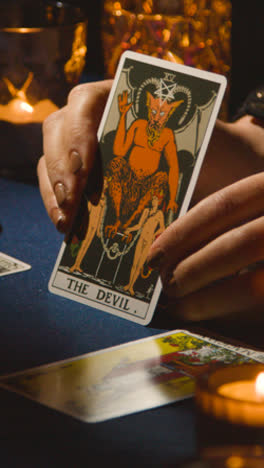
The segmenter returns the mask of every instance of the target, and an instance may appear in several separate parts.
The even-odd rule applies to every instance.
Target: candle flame
[[[6,85],[12,97],[12,99],[5,105],[0,105],[0,120],[5,120],[14,123],[30,123],[34,122],[37,123],[43,122],[48,115],[58,110],[58,108],[50,99],[43,99],[37,102],[33,106],[28,102],[27,91],[34,77],[33,72],[29,72],[25,82],[21,88],[17,88],[6,76],[2,78]]]
[[[245,466],[244,463],[243,458],[242,458],[239,456],[231,455],[226,461],[226,467],[229,468],[243,468]]]
[[[256,388],[256,392],[259,398],[264,399],[264,372],[260,372],[262,373],[259,373],[256,379],[255,388]]]
[[[32,113],[34,109],[33,108],[29,103],[25,102],[22,101],[20,105],[21,109],[22,109],[27,112],[30,113]]]

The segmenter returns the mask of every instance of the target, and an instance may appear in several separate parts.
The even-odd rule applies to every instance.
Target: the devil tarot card
[[[49,283],[49,291],[145,325],[150,322],[161,290],[161,285],[157,272],[151,270],[145,264],[149,249],[156,236],[160,235],[172,221],[186,212],[189,204],[225,90],[226,79],[222,76],[132,52],[126,52],[122,56],[98,132],[98,136],[104,176],[103,190],[99,204],[95,206],[88,201],[83,201],[74,229],[63,244]]]

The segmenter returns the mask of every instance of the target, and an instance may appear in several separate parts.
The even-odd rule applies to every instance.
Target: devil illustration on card
[[[103,171],[103,187],[100,201],[97,206],[84,199],[74,228],[64,245],[57,266],[57,271],[67,276],[64,284],[70,296],[81,296],[85,303],[85,293],[89,299],[111,308],[134,314],[142,307],[146,311],[153,298],[159,276],[146,265],[147,256],[151,245],[170,223],[187,210],[201,162],[200,154],[204,152],[209,140],[208,129],[210,122],[216,118],[215,109],[222,83],[205,72],[191,71],[185,67],[150,58],[146,62],[141,54],[128,53],[118,73],[98,132],[100,153]]]

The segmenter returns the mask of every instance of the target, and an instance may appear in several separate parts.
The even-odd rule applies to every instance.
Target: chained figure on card
[[[163,212],[159,207],[163,200],[163,192],[158,193],[153,193],[150,208],[145,208],[141,216],[139,223],[125,230],[124,237],[129,241],[131,236],[131,232],[140,230],[139,238],[138,239],[135,250],[132,267],[131,267],[129,283],[123,288],[133,296],[135,293],[133,288],[136,281],[140,274],[142,275],[142,271],[149,252],[150,247],[155,239],[165,230],[164,216]]]

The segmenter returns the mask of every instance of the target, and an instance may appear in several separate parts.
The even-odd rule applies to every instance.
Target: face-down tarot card
[[[235,346],[183,330],[176,330],[153,336],[57,362],[52,363],[0,377],[0,388],[15,392],[56,410],[88,423],[95,423],[130,414],[155,408],[194,396],[196,377],[207,372],[213,366],[233,366],[264,362],[264,353]]]
[[[87,200],[83,202],[73,230],[63,244],[49,283],[49,291],[145,325],[151,321],[160,292],[161,285],[157,272],[151,270],[145,263],[151,245],[155,238],[163,232],[170,223],[187,210],[216,119],[226,86],[226,79],[222,76],[128,51],[122,56],[98,132],[98,137],[104,176],[102,196],[97,207]]]

